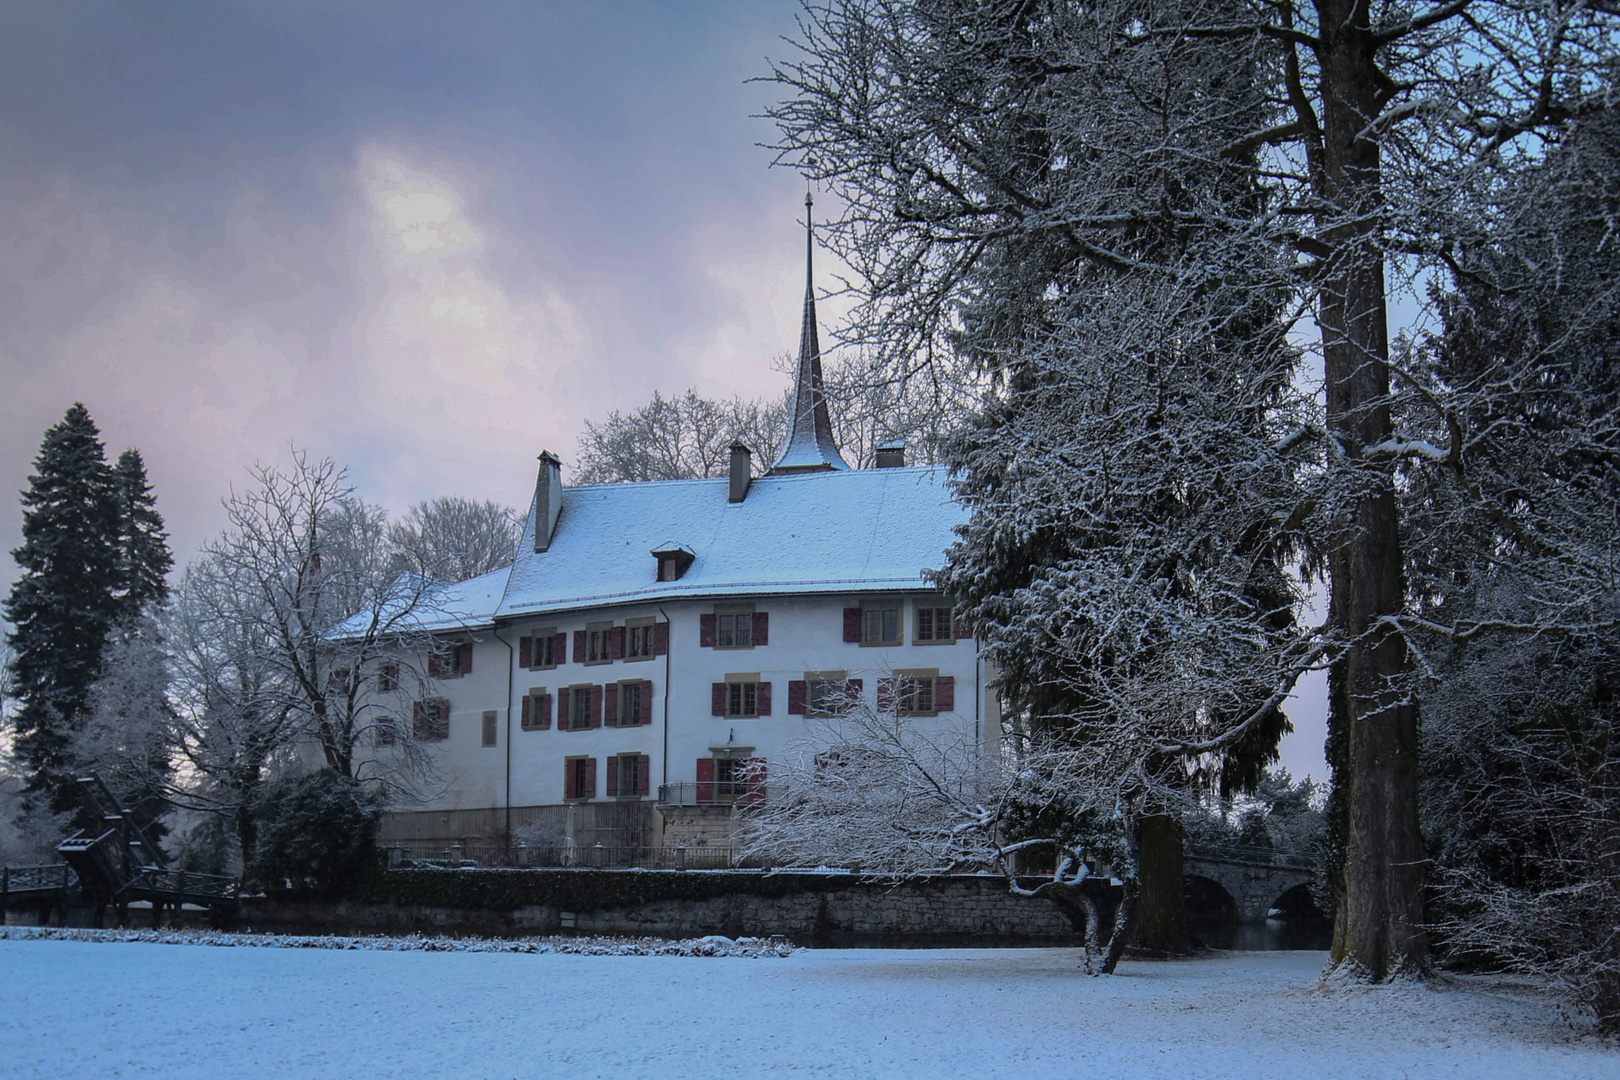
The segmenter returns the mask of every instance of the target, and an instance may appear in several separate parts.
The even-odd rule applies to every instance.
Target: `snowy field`
[[[1324,988],[1315,982],[1324,958],[1320,953],[1231,953],[1186,962],[1126,963],[1113,978],[1084,978],[1074,950],[800,950],[785,958],[547,955],[517,953],[237,948],[142,943],[0,940],[0,1076],[7,1078],[161,1077],[170,1080],[428,1077],[438,1078],[645,1077],[661,1080],[800,1073],[839,1077],[1019,1077],[1534,1078],[1620,1077],[1620,1050],[1573,1031],[1548,1001],[1486,984]]]

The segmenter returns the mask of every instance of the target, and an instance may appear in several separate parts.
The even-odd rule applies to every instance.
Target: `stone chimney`
[[[875,451],[875,467],[879,469],[905,467],[905,444],[903,440],[897,439],[878,446]]]
[[[733,443],[730,448],[730,468],[729,503],[743,503],[750,486],[752,477],[751,466],[751,450],[741,443]]]
[[[535,519],[534,552],[539,553],[547,551],[554,535],[562,504],[562,486],[560,476],[560,459],[547,450],[539,456],[540,465],[538,473],[535,500]]]

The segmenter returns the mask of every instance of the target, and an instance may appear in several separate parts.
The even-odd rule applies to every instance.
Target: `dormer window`
[[[656,580],[662,582],[676,581],[682,577],[695,560],[695,553],[684,545],[667,543],[651,552],[657,560]]]

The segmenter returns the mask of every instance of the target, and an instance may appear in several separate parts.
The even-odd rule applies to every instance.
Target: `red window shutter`
[[[590,728],[599,728],[602,724],[604,688],[599,684],[590,689]]]
[[[712,804],[714,800],[714,760],[711,756],[697,759],[696,766],[696,801],[700,804]]]
[[[768,625],[769,621],[768,612],[755,612],[752,617],[752,645],[757,646],[768,645]]]
[[[705,613],[700,615],[700,647],[714,647],[716,638],[716,616],[712,613]]]
[[[669,622],[657,622],[654,627],[654,656],[666,655],[668,651],[669,629]]]
[[[398,666],[394,664],[387,664],[384,668],[378,687],[380,691],[391,692],[398,689],[399,681]]]
[[[762,757],[748,758],[746,771],[747,791],[745,805],[758,806],[764,804],[766,791],[766,759]]]
[[[596,782],[597,762],[595,758],[586,758],[586,789],[583,798],[596,798]]]
[[[547,728],[551,727],[552,694],[543,694],[537,700],[537,726],[541,728]]]
[[[520,726],[525,729],[534,726],[532,714],[532,702],[530,696],[526,695],[522,698]]]
[[[528,636],[522,636],[519,642],[519,668],[528,669],[532,667],[532,647],[533,639]]]
[[[623,659],[625,654],[626,628],[622,626],[612,627],[611,638],[611,657],[615,660]]]
[[[724,716],[726,711],[727,684],[723,682],[712,683],[711,710],[711,716]]]
[[[441,671],[440,656],[435,652],[429,654],[427,666],[429,677],[436,679],[442,677]]]
[[[863,679],[862,678],[846,679],[845,686],[846,711],[852,705],[857,703],[862,694],[864,684]]]
[[[652,718],[653,683],[649,680],[643,680],[641,684],[640,706],[638,720],[641,725],[650,725]]]
[[[762,682],[758,683],[757,696],[757,708],[759,716],[767,716],[771,714],[771,682]]]
[[[639,755],[638,762],[636,795],[645,796],[649,794],[650,774],[650,757],[646,755]]]
[[[553,642],[554,660],[555,664],[560,665],[567,662],[567,635],[564,631],[554,635]]]
[[[437,721],[435,732],[435,737],[442,740],[448,738],[448,723],[450,715],[450,702],[446,699],[439,699]]]
[[[458,670],[461,675],[471,674],[473,669],[473,643],[462,643],[458,648]]]
[[[571,759],[565,759],[564,763],[565,769],[565,799],[572,799],[577,797],[576,790],[576,774],[575,761]]]
[[[803,680],[789,680],[788,713],[792,715],[803,715],[806,711],[806,703],[807,683]]]
[[[618,796],[618,758],[615,756],[608,759],[606,774],[606,796],[612,798]]]
[[[610,683],[603,687],[602,700],[602,708],[605,719],[606,726],[613,727],[618,726],[618,719],[617,701],[618,687],[616,683]]]
[[[557,691],[558,725],[558,730],[568,730],[569,724],[570,690],[566,688],[561,688]]]
[[[421,739],[425,737],[425,718],[424,701],[415,701],[412,707],[412,738]]]
[[[893,711],[896,707],[895,680],[889,676],[878,680],[877,693],[877,707],[879,711]]]
[[[843,641],[847,643],[859,643],[861,639],[861,611],[859,607],[843,609]]]
[[[942,712],[954,711],[954,676],[940,676],[935,681],[935,704],[937,711]]]
[[[577,629],[574,633],[573,649],[575,662],[584,663],[586,656],[586,631]]]
[[[958,639],[970,639],[972,636],[972,631],[968,621],[960,617],[954,617],[953,621],[954,629],[954,636]]]

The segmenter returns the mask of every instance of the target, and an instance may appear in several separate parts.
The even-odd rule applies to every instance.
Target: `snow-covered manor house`
[[[442,604],[441,641],[454,663],[440,664],[432,699],[415,703],[414,735],[427,741],[444,786],[423,805],[397,809],[384,819],[379,843],[425,853],[463,839],[498,842],[536,821],[566,849],[725,846],[735,805],[770,797],[771,763],[805,742],[813,719],[847,692],[871,701],[894,678],[901,710],[971,727],[977,737],[1000,726],[975,643],[944,597],[924,581],[924,569],[939,566],[966,511],[951,499],[940,467],[905,467],[900,446],[879,451],[877,468],[854,470],[839,456],[824,399],[813,293],[807,283],[790,434],[778,459],[759,474],[747,448],[733,447],[728,478],[562,487],[558,458],[541,453],[536,489],[512,566],[456,585]]]

